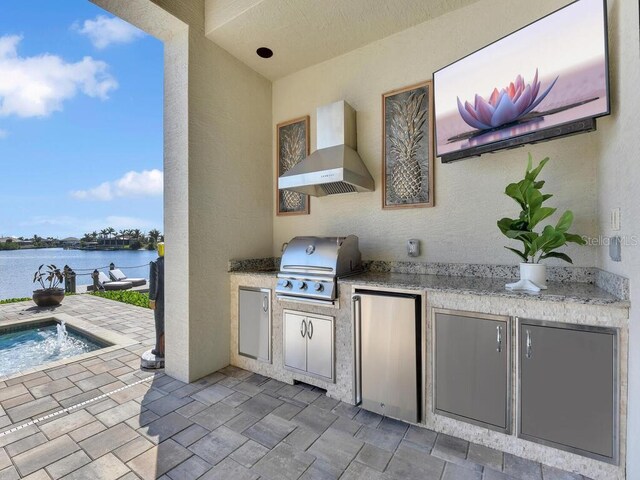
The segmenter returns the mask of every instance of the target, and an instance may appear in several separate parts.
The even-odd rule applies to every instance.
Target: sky
[[[85,0],[22,0],[0,2],[0,236],[80,237],[85,233],[111,226],[116,229],[137,228],[146,231],[156,228],[162,231],[163,101],[163,47],[161,42]]]

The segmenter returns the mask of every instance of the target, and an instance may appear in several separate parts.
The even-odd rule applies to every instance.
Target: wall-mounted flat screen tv
[[[446,162],[494,151],[595,129],[595,118],[609,114],[607,34],[606,0],[578,0],[434,73],[437,154]]]

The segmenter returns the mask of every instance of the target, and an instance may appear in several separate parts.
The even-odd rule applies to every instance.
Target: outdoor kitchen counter
[[[572,282],[549,282],[547,290],[536,293],[506,290],[505,284],[518,280],[514,279],[461,276],[379,272],[364,272],[364,273],[339,279],[339,284],[364,285],[381,288],[392,288],[433,291],[484,296],[501,297],[516,299],[537,300],[549,302],[562,302],[608,306],[616,308],[629,308],[629,301],[621,299],[590,283]],[[231,274],[276,278],[278,273],[274,270],[247,269],[229,272]]]
[[[500,278],[490,278],[434,275],[399,273],[380,273],[366,272],[361,274],[339,279],[339,283],[371,286],[381,288],[388,288],[411,289],[473,295],[510,298],[514,299],[539,300],[549,302],[560,302],[608,306],[616,308],[629,308],[629,302],[621,299],[592,284],[571,282],[549,282],[548,289],[539,293],[531,293],[519,291],[512,291],[505,289],[505,284],[516,280],[507,280]]]

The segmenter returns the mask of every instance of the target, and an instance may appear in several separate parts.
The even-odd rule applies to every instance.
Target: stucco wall
[[[94,0],[97,4],[163,40],[165,44],[165,224],[167,250],[166,269],[166,373],[184,381],[192,381],[229,364],[229,283],[226,264],[230,258],[270,256],[272,245],[272,191],[271,176],[271,83],[204,37],[204,0],[181,2],[165,0]]]
[[[548,191],[554,193],[553,205],[561,209],[571,208],[576,215],[575,230],[582,234],[592,235],[597,231],[596,154],[594,146],[601,133],[597,132],[443,165],[437,160],[435,167],[435,208],[383,211],[381,207],[381,93],[431,78],[432,72],[538,18],[568,3],[564,0],[545,0],[537,2],[519,2],[516,9],[510,0],[485,0],[419,25],[346,54],[275,81],[273,85],[273,151],[275,168],[275,125],[285,120],[308,114],[311,118],[311,150],[316,149],[315,110],[318,106],[341,99],[347,100],[357,111],[358,150],[376,181],[376,192],[311,199],[311,214],[307,216],[283,217],[274,217],[274,254],[278,254],[282,243],[297,235],[340,235],[353,233],[360,237],[363,255],[367,258],[406,260],[406,239],[417,238],[422,241],[422,261],[503,263],[518,263],[518,258],[503,248],[507,243],[496,227],[496,219],[517,213],[515,203],[502,194],[507,184],[520,179],[524,172],[528,150],[537,158],[552,157],[544,172]],[[569,248],[576,265],[595,265],[596,248]],[[520,72],[529,78],[534,72]]]
[[[640,130],[638,123],[640,108],[640,95],[638,88],[640,77],[639,5],[637,1],[609,0],[609,44],[612,100],[612,115],[600,121],[598,126],[600,131],[595,144],[595,153],[598,159],[599,229],[603,236],[620,235],[627,244],[622,247],[622,262],[610,261],[607,245],[601,246],[600,265],[604,269],[629,277],[630,281],[631,308],[630,313],[628,442],[627,479],[640,479],[640,375],[640,275],[640,177]],[[621,231],[613,232],[610,227],[610,212],[612,208],[621,208]]]

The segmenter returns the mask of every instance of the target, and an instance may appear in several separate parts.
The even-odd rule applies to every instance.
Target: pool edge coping
[[[0,376],[0,382],[4,382],[35,373],[53,369],[62,366],[109,353],[113,351],[141,344],[141,342],[132,339],[124,335],[120,334],[65,313],[53,313],[40,315],[26,319],[5,321],[0,319],[0,327],[6,326],[36,324],[48,320],[59,320],[88,337],[110,345],[93,351],[43,364],[5,376]]]

